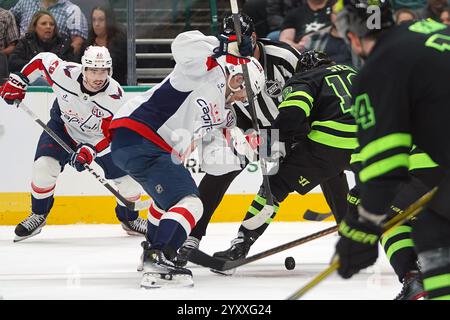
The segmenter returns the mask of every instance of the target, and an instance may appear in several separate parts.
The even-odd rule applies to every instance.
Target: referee
[[[251,37],[254,57],[258,59],[264,70],[266,78],[265,88],[259,93],[254,101],[259,127],[263,129],[270,129],[279,112],[277,107],[282,101],[282,90],[286,81],[296,73],[299,64],[300,54],[297,50],[285,43],[272,41],[267,39],[257,39],[252,19],[244,13],[240,13],[239,17],[242,35]],[[206,230],[213,214],[220,203],[233,180],[242,172],[246,164],[239,169],[220,175],[214,175],[206,173],[199,186],[200,195],[204,208],[204,213],[179,251],[178,259],[180,264],[187,263],[186,256],[191,249],[198,248],[200,240],[206,234]],[[340,175],[320,185],[329,206],[333,212],[347,210],[346,196],[349,191],[345,174]],[[245,131],[252,128],[251,113],[248,103],[236,102],[234,108],[237,114],[237,126]],[[232,14],[223,19],[223,34],[227,36],[235,34]]]

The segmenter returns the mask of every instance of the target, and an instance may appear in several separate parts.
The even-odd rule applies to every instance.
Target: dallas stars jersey
[[[381,36],[358,76],[353,87],[354,113],[358,127],[358,139],[361,149],[363,167],[359,174],[359,178],[362,183],[362,204],[368,211],[382,214],[394,198],[398,185],[407,178],[410,165],[409,151],[413,143],[423,150],[440,166],[449,168],[450,162],[450,128],[447,122],[450,116],[450,91],[448,87],[448,76],[450,72],[450,29],[443,24],[430,20],[423,20],[392,28]]]
[[[350,90],[353,79],[356,74],[355,70],[348,66],[342,65],[330,65],[321,67],[302,73],[298,73],[287,82],[283,92],[284,101],[279,106],[280,114],[273,125],[280,130],[280,141],[287,141],[307,135],[309,139],[321,144],[341,149],[353,149],[357,147],[355,122],[351,112],[351,99]]]

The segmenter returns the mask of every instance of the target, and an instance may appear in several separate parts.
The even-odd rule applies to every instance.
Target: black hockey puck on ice
[[[287,257],[285,260],[285,266],[287,270],[293,270],[295,267],[296,263],[293,257]]]

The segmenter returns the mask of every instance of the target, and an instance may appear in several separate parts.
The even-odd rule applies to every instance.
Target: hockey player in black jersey
[[[411,234],[414,223],[414,219],[396,227],[380,239],[381,244],[391,265],[402,284],[402,290],[395,298],[395,300],[417,300],[426,296],[426,292],[423,288],[422,276],[419,264],[417,262],[418,258],[414,249],[414,245]],[[398,191],[396,196],[387,213],[390,218],[400,213],[426,193],[439,184],[446,172],[441,168],[425,153],[414,145],[409,156],[409,180],[402,184]],[[352,156],[351,167],[355,174],[356,184],[347,197],[349,204],[349,214],[357,215],[358,206],[360,202],[360,184],[358,180],[358,173],[360,172],[362,165],[360,154],[355,152]]]
[[[269,132],[275,119],[279,114],[278,105],[283,101],[282,92],[285,82],[295,74],[301,57],[299,52],[285,43],[276,42],[265,39],[257,39],[253,23],[250,17],[242,13],[240,17],[240,22],[243,41],[239,51],[240,55],[252,55],[259,60],[265,71],[266,83],[261,93],[254,99],[259,128]],[[203,170],[207,172],[199,186],[200,196],[204,206],[204,212],[201,218],[180,250],[179,261],[182,265],[187,262],[186,257],[190,250],[199,246],[199,242],[206,233],[207,227],[214,212],[222,200],[229,186],[245,167],[247,161],[225,173],[219,172],[202,165]],[[345,175],[341,174],[321,183],[321,186],[328,204],[333,212],[345,212],[347,208],[345,197],[348,191],[348,187]],[[234,104],[237,115],[237,126],[245,131],[253,127],[248,103],[238,102]],[[232,14],[223,19],[223,35],[227,37],[235,34]],[[225,166],[218,164],[218,168],[223,171]]]
[[[450,201],[448,195],[450,191],[450,177],[447,172],[450,165],[450,145],[448,120],[450,116],[448,81],[450,70],[450,29],[445,25],[432,20],[421,20],[394,27],[389,1],[372,1],[340,0],[337,5],[339,31],[351,41],[352,49],[366,61],[353,86],[353,110],[358,128],[357,138],[361,148],[362,168],[358,175],[361,185],[361,202],[358,208],[358,215],[347,215],[340,225],[341,237],[336,246],[336,252],[340,260],[339,274],[345,279],[376,262],[378,255],[378,242],[389,206],[397,194],[401,184],[408,180],[409,151],[413,143],[425,152],[446,171],[435,195],[424,207],[413,225],[412,236],[424,279],[423,283],[429,299],[450,299]]]
[[[253,201],[239,230],[237,238],[233,240],[229,249],[221,252],[216,252],[213,256],[225,259],[234,260],[244,258],[248,253],[251,246],[264,231],[278,210],[278,204],[284,201],[290,192],[295,191],[303,195],[308,193],[315,187],[324,182],[335,177],[343,177],[347,183],[343,170],[349,168],[350,156],[357,145],[355,133],[356,127],[353,117],[350,113],[350,93],[352,81],[357,72],[350,67],[343,65],[336,65],[323,53],[315,51],[309,51],[302,54],[300,70],[287,82],[283,91],[283,101],[279,106],[279,114],[274,123],[274,128],[278,129],[280,142],[285,144],[286,154],[284,158],[280,163],[277,173],[269,176],[270,187],[275,206],[267,209],[266,203],[267,195],[263,185]],[[348,208],[344,210],[334,212],[336,220],[340,221]],[[346,203],[346,194],[342,194],[342,202]]]

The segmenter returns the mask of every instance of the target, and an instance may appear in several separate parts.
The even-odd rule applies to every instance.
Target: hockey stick
[[[309,235],[292,241],[243,259],[232,261],[213,257],[199,250],[192,250],[188,256],[189,261],[202,266],[220,271],[224,271],[236,268],[241,266],[267,257],[272,255],[292,248],[305,243],[335,232],[339,229],[337,225],[332,227],[328,228]]]
[[[332,215],[332,212],[324,213],[319,213],[309,209],[308,209],[304,212],[303,217],[304,219],[310,221],[321,221],[326,219]]]
[[[383,235],[389,232],[394,228],[402,224],[406,221],[414,217],[422,211],[424,205],[428,203],[437,191],[438,187],[435,187],[411,205],[403,212],[395,216],[384,224],[383,228],[384,230]],[[319,274],[314,279],[298,290],[293,294],[286,299],[288,300],[297,300],[330,275],[339,268],[339,257],[335,255],[329,267]]]
[[[242,225],[249,230],[254,230],[261,226],[268,219],[273,215],[273,206],[274,204],[269,181],[265,160],[260,151],[260,163],[263,179],[263,183],[266,195],[266,204],[260,212],[254,216],[242,222]],[[256,109],[254,103],[254,95],[251,88],[251,84],[247,64],[243,63],[242,67],[248,103],[249,103],[252,125],[259,137],[260,135],[260,131],[257,119]],[[230,0],[230,3],[234,26],[237,39],[238,46],[242,43],[242,38],[237,0]]]
[[[151,200],[147,200],[135,202],[132,202],[123,197],[116,189],[109,184],[105,178],[104,178],[87,164],[84,164],[84,168],[90,173],[107,189],[120,201],[129,209],[133,211],[136,211],[148,209],[151,203]],[[30,109],[22,102],[16,103],[17,107],[22,109],[24,111],[38,124],[43,128],[45,132],[51,136],[63,149],[71,155],[74,153],[73,149],[68,145],[50,128]]]

